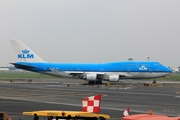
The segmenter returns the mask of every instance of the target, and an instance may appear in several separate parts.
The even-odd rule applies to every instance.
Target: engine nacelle
[[[110,76],[109,77],[109,81],[112,82],[118,82],[119,80],[119,75],[112,75]]]
[[[97,79],[97,74],[87,74],[86,77],[87,80],[90,81],[96,81]]]

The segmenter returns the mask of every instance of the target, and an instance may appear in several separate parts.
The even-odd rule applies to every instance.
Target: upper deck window
[[[160,63],[155,63],[155,65],[162,66]]]
[[[140,66],[144,65],[142,66],[150,66],[150,64],[139,64]]]
[[[135,66],[137,64],[122,64],[125,66]]]

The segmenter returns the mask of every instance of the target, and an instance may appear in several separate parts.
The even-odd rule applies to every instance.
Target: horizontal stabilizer
[[[16,63],[9,63],[19,68],[24,69],[37,68],[36,66],[27,65]]]

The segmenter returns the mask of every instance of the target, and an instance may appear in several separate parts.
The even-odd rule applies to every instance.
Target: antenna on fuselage
[[[151,56],[147,56],[148,62],[150,58],[150,57]]]
[[[133,58],[128,58],[128,61],[133,61]]]

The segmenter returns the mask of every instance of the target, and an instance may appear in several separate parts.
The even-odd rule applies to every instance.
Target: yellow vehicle
[[[99,119],[101,120],[105,120],[109,118],[110,118],[110,116],[105,114],[93,113],[89,112],[75,111],[67,111],[51,110],[44,110],[40,111],[36,111],[28,112],[23,112],[23,115],[32,116],[34,116],[34,119],[32,120],[37,120],[40,118],[38,117],[44,116],[50,119],[47,120],[49,120],[56,119],[54,120],[63,119],[75,119],[75,120],[79,119],[83,119],[87,120],[87,119],[91,120],[95,120]]]

